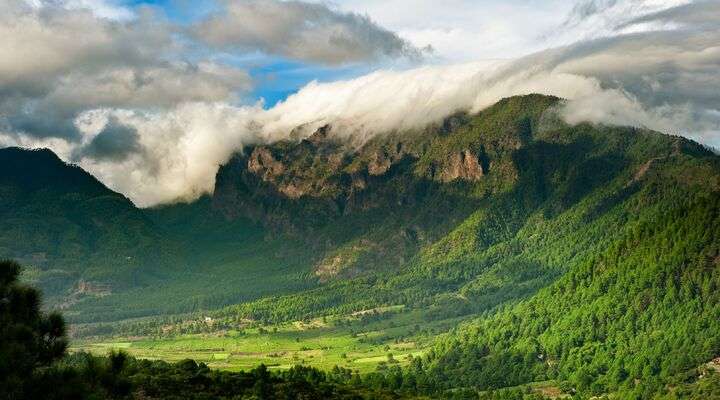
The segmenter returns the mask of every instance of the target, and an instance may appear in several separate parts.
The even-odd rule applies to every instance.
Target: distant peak
[[[42,157],[51,158],[62,162],[62,160],[51,150],[47,148],[28,148],[16,147],[12,147],[0,148],[0,153],[6,154],[19,155],[34,155],[38,157]]]

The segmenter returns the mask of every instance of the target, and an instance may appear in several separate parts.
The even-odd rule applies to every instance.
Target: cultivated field
[[[214,368],[228,370],[245,370],[264,364],[272,369],[288,368],[294,365],[305,365],[327,370],[337,366],[364,373],[395,365],[408,365],[414,357],[420,357],[431,343],[431,338],[457,323],[457,319],[425,322],[417,311],[406,311],[401,305],[362,312],[350,315],[321,318],[310,321],[301,321],[280,325],[251,326],[241,329],[219,330],[214,332],[150,337],[120,337],[74,341],[71,351],[87,351],[97,354],[105,354],[111,350],[121,349],[138,358],[177,361],[190,358]]]

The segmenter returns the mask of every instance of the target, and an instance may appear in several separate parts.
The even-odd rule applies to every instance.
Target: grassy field
[[[273,369],[289,368],[294,365],[306,365],[328,370],[337,365],[363,373],[371,372],[382,366],[397,365],[406,365],[415,357],[419,357],[429,347],[432,337],[457,324],[460,320],[450,319],[441,321],[425,322],[420,311],[406,311],[403,306],[394,306],[341,316],[321,318],[310,321],[300,321],[274,326],[260,326],[249,323],[246,327],[230,330],[220,330],[210,333],[128,338],[123,337],[74,341],[71,351],[87,351],[98,354],[105,354],[111,350],[121,349],[138,358],[155,359],[174,361],[190,358],[214,368],[228,370],[243,370],[255,367],[262,363]],[[206,324],[212,325],[212,321],[207,319]]]

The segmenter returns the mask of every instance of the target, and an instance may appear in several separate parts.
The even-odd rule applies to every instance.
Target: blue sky
[[[245,65],[253,79],[254,87],[248,98],[252,101],[264,99],[266,107],[271,107],[288,97],[313,80],[322,81],[332,81],[350,78],[366,74],[372,67],[367,65],[354,65],[334,67],[324,67],[276,57],[262,56],[255,65]]]
[[[363,75],[387,65],[374,62],[370,63],[357,63],[337,65],[326,65],[299,61],[274,55],[266,54],[256,51],[240,55],[220,54],[216,56],[227,63],[247,71],[253,81],[252,90],[248,93],[243,94],[241,101],[245,103],[253,103],[262,100],[266,108],[272,107],[312,81],[325,82],[352,78]],[[187,25],[196,22],[211,13],[219,10],[218,4],[212,0],[124,0],[109,4],[134,10],[147,5],[160,9],[165,17],[176,24]]]
[[[166,16],[175,22],[180,23],[186,23],[194,21],[211,12],[218,9],[217,4],[211,0],[125,0],[117,4],[121,6],[134,7],[145,5],[157,7],[161,8],[164,12]]]

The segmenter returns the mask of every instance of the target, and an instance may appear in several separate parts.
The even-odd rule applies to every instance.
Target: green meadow
[[[375,309],[343,316],[326,317],[277,325],[263,325],[247,323],[237,329],[209,329],[209,332],[152,336],[115,336],[111,338],[78,339],[73,342],[71,352],[85,351],[102,356],[113,350],[122,350],[135,357],[143,359],[158,359],[172,362],[191,358],[212,368],[234,371],[253,369],[262,363],[272,369],[287,369],[295,365],[310,366],[330,371],[335,365],[363,374],[396,365],[401,366],[408,365],[414,357],[420,357],[432,345],[432,338],[460,322],[457,318],[438,321],[424,322],[423,313],[416,310],[407,311],[402,305]],[[211,328],[214,321],[199,319]]]

